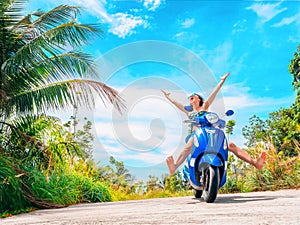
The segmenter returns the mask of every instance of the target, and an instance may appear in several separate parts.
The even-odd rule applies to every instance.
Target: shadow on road
[[[223,203],[221,204],[228,203],[243,203],[248,202],[263,201],[267,201],[276,199],[278,197],[262,196],[246,196],[248,197],[242,196],[218,196],[215,202],[216,203]]]
[[[263,196],[246,196],[248,197],[242,196],[237,196],[239,195],[231,196],[225,196],[219,195],[221,196],[217,196],[217,198],[214,203],[215,204],[219,204],[242,203],[260,201],[267,201],[277,199],[277,197]],[[195,204],[200,203],[204,203],[206,202],[202,199],[204,198],[198,199],[194,198],[195,202],[186,203],[189,204]]]

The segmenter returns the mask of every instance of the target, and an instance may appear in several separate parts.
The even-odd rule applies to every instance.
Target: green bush
[[[1,214],[6,211],[15,210],[19,210],[25,207],[30,205],[26,198],[25,197],[22,192],[22,187],[15,170],[13,166],[9,161],[10,160],[6,159],[1,155],[0,156],[0,203],[1,201],[0,208],[0,214]]]
[[[223,187],[221,188],[219,192],[222,193],[236,193],[241,192],[243,186],[243,182],[241,180],[237,179],[235,179],[229,176],[228,178],[227,176],[227,180]]]
[[[247,175],[243,178],[239,181],[244,183],[241,191],[244,192],[274,190],[293,188],[300,188],[300,171],[299,173],[300,165],[300,161],[299,156],[290,157],[285,155],[282,150],[278,152],[274,145],[270,144],[269,143],[267,152],[263,146],[258,145],[253,148],[249,149],[250,153],[255,156],[259,155],[261,151],[266,151],[267,155],[266,159],[266,163],[261,171],[252,166],[246,166],[244,172]]]
[[[109,192],[109,188],[99,181],[95,182],[90,178],[85,177],[83,180],[85,182],[82,182],[81,188],[83,196],[82,201],[93,202],[103,202],[112,201],[112,197]]]
[[[48,173],[32,168],[27,168],[25,173],[21,176],[17,175],[13,166],[9,164],[9,161],[0,156],[0,206],[0,214],[3,216],[11,214],[15,212],[24,210],[29,207],[36,206],[37,208],[52,207],[60,207],[83,202],[101,202],[112,201],[112,198],[109,187],[99,181],[95,181],[91,178],[83,175],[77,172],[71,172],[66,169],[55,169]]]
[[[62,205],[67,205],[74,204],[80,202],[81,193],[78,187],[79,182],[77,177],[67,173],[62,170],[53,170],[47,177],[41,172],[37,170],[32,170],[30,174],[31,174],[29,180],[28,180],[30,187],[32,191],[38,199],[44,199],[42,200]]]
[[[55,203],[63,205],[67,205],[74,204],[82,202],[98,202],[111,201],[111,197],[109,193],[108,188],[99,181],[94,181],[90,178],[79,173],[60,170],[61,171],[54,170],[47,178],[37,170],[34,174],[31,179],[31,185],[32,189],[39,198]]]

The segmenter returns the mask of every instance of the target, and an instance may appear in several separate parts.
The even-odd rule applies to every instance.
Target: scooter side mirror
[[[225,115],[227,116],[231,116],[235,113],[234,112],[233,110],[230,110],[226,111]]]
[[[189,112],[192,112],[193,111],[193,107],[190,105],[186,106],[184,106],[184,109]]]

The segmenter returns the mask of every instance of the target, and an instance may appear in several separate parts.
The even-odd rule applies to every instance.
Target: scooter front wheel
[[[205,178],[203,193],[203,198],[207,203],[211,203],[215,201],[215,199],[216,199],[220,181],[219,175],[219,171],[218,167],[210,166],[206,169],[205,170]]]

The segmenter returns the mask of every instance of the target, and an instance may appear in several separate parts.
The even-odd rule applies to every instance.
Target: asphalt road
[[[254,224],[283,225],[288,224],[296,225],[300,224],[300,190],[283,190],[271,192],[259,192],[239,194],[219,194],[215,202],[209,204],[201,200],[195,199],[191,196],[186,197],[166,198],[132,201],[128,201],[104,203],[82,204],[59,209],[45,210],[40,210],[3,219],[0,220],[0,224],[10,225],[21,224],[39,224],[55,224],[59,225],[76,224],[80,225],[87,224],[101,224],[110,225],[123,224],[127,225],[148,224],[157,224],[161,225],[168,224],[184,224],[188,225],[195,224],[236,224],[243,225]]]

